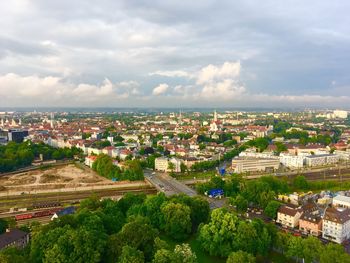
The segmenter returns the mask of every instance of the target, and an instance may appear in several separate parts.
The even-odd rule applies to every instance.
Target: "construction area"
[[[43,193],[57,192],[80,191],[98,189],[106,189],[118,187],[135,186],[139,187],[147,184],[143,181],[131,182],[126,181],[120,182],[113,182],[110,180],[100,176],[89,168],[79,164],[70,164],[66,165],[54,167],[45,169],[41,169],[9,175],[0,176],[0,197],[17,195]]]

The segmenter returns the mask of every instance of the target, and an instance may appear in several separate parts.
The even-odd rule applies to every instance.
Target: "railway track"
[[[17,221],[17,226],[21,226],[29,224],[33,222],[39,222],[41,224],[46,224],[50,222],[52,217],[53,216],[46,216],[44,217],[40,217],[28,219],[22,220]]]
[[[105,189],[90,191],[64,192],[60,193],[40,194],[26,194],[19,196],[12,196],[0,198],[0,210],[5,210],[12,207],[16,207],[20,208],[27,207],[32,207],[33,204],[43,202],[43,203],[56,201],[61,203],[79,201],[87,198],[94,194],[98,196],[99,198],[106,197],[121,196],[127,193],[138,193],[153,194],[158,191],[153,187],[146,187],[144,188],[136,188],[114,189]]]

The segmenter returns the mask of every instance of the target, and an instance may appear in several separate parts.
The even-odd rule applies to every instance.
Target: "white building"
[[[333,208],[327,208],[325,214],[323,218],[323,228],[322,237],[329,240],[340,244],[344,241],[350,238],[350,209],[338,208],[339,209]]]
[[[334,110],[334,111],[333,113],[335,118],[339,118],[346,119],[348,116],[348,112],[343,110]]]
[[[338,162],[339,162],[340,157],[338,155],[330,154],[323,154],[319,155],[310,155],[305,157],[305,162],[306,166],[310,167],[327,165],[328,164],[334,164]]]
[[[280,162],[285,166],[291,169],[295,169],[302,168],[304,165],[304,157],[302,156],[296,156],[291,154],[287,154],[281,153],[279,157]]]
[[[97,157],[98,156],[93,155],[85,157],[85,165],[90,166],[88,167],[92,168],[94,162],[96,161]]]
[[[175,164],[174,165],[173,173],[174,172],[181,172],[181,162],[179,159],[175,158],[170,158],[170,159],[166,157],[159,157],[155,159],[155,170],[165,172],[169,172],[172,170],[170,169],[169,168],[169,163]]]
[[[278,169],[280,164],[279,159],[263,158],[241,157],[235,157],[232,161],[232,168],[236,174],[237,173],[251,172],[266,171],[271,170],[273,171]]]
[[[350,197],[345,196],[341,195],[337,195],[339,196],[334,197],[332,203],[333,206],[336,207],[346,208],[350,208]]]
[[[299,220],[302,214],[302,211],[296,206],[289,204],[287,205],[283,205],[278,209],[277,218],[276,222],[281,224],[281,225],[285,227],[292,228],[297,227],[299,224]]]

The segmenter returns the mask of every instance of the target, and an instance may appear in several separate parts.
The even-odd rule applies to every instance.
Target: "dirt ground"
[[[111,180],[101,177],[89,168],[82,165],[69,164],[64,166],[49,168],[45,170],[38,170],[0,177],[0,191],[31,191],[49,189],[56,189],[69,188],[82,187],[94,185],[110,185],[114,183]]]

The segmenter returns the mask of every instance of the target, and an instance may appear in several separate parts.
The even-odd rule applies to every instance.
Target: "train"
[[[35,202],[32,206],[33,210],[34,209],[49,208],[54,207],[60,207],[61,205],[61,203],[57,201],[53,201],[53,202],[36,203]]]
[[[34,218],[49,216],[54,214],[63,208],[54,208],[52,209],[51,209],[40,211],[29,213],[17,215],[15,216],[15,220],[17,221],[29,219]]]

